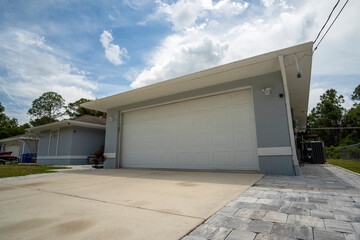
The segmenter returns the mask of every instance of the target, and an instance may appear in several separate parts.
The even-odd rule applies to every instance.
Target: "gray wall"
[[[280,71],[264,75],[209,87],[194,90],[169,96],[159,98],[155,98],[151,100],[118,107],[118,108],[108,110],[108,116],[112,117],[113,121],[107,123],[105,146],[105,153],[117,153],[119,150],[118,129],[121,125],[120,120],[120,111],[135,108],[143,107],[170,101],[174,101],[206,94],[248,86],[252,87],[253,98],[255,113],[255,117],[258,148],[267,147],[286,147],[290,146],[290,142],[285,102],[285,98],[278,95],[284,93]],[[291,158],[287,156],[266,157],[259,157],[259,167],[261,172],[268,173],[294,175]],[[116,158],[107,159],[105,166],[107,168],[116,168],[119,164]],[[273,88],[269,96],[265,96],[261,89],[269,87]]]
[[[71,150],[73,139],[73,128],[75,127],[69,126],[71,127],[60,128],[59,136],[59,140],[57,154],[58,156],[71,155]]]
[[[37,160],[38,165],[39,164],[66,165],[88,164],[87,156],[92,155],[94,151],[100,150],[104,147],[105,133],[105,129],[97,129],[87,128],[75,126],[70,126],[68,127],[60,128],[59,137],[59,142],[58,147],[57,156],[48,156],[49,136],[50,131],[45,131],[40,133],[40,139],[38,147],[38,156],[42,158]],[[64,159],[55,159],[59,156],[66,158]],[[74,156],[71,158],[67,158],[67,156]]]
[[[71,152],[71,155],[92,155],[95,151],[104,149],[105,134],[105,130],[103,129],[93,129],[75,126],[74,125],[72,136],[73,136]]]
[[[49,138],[50,130],[46,131],[44,131],[40,132],[38,147],[38,156],[47,156],[48,154]]]

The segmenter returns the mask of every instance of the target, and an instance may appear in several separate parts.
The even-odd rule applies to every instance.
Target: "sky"
[[[94,1],[38,0],[0,0],[0,100],[8,116],[17,118],[20,124],[28,122],[31,116],[27,114],[33,100],[45,92],[52,91],[59,93],[65,100],[67,104],[81,98],[94,99],[108,96],[161,81],[206,69],[220,65],[314,40],[327,18],[337,0],[247,0],[181,0],[177,1],[163,0],[111,0]],[[309,110],[313,108],[327,89],[334,88],[345,97],[345,107],[350,108],[353,103],[350,98],[351,94],[360,81],[360,19],[359,15],[360,1],[350,0],[335,23],[314,53],[312,71]],[[341,0],[333,15],[336,16],[345,0]]]

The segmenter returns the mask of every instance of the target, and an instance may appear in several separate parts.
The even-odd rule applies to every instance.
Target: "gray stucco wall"
[[[50,131],[43,131],[41,132],[40,133],[38,147],[38,156],[47,156],[48,154],[49,141],[49,137]]]
[[[285,102],[285,98],[278,95],[284,93],[281,74],[280,71],[264,75],[209,87],[194,90],[169,96],[159,98],[155,98],[151,100],[118,107],[118,108],[108,110],[108,116],[112,117],[113,121],[108,121],[107,125],[105,143],[105,153],[117,153],[117,156],[120,156],[118,147],[119,145],[118,130],[121,126],[120,120],[120,111],[136,108],[159,104],[166,102],[179,100],[217,92],[249,86],[253,87],[252,89],[256,127],[257,143],[259,148],[268,147],[286,147],[290,146],[290,142],[287,118]],[[271,157],[263,156],[259,156],[259,164],[260,172],[278,174],[293,175],[294,173],[290,156],[275,156]],[[105,168],[116,168],[122,164],[117,162],[121,158],[108,158]],[[265,96],[261,90],[268,87],[272,88],[270,96]]]
[[[103,129],[93,129],[75,126],[74,125],[72,136],[71,156],[72,155],[92,155],[95,151],[104,149],[105,134],[105,130]]]
[[[87,128],[75,126],[68,126],[70,127],[60,128],[59,137],[58,150],[56,156],[48,156],[49,139],[49,135],[50,131],[45,131],[40,133],[40,139],[38,149],[38,156],[37,163],[40,164],[63,165],[78,165],[89,164],[87,157],[93,154],[94,151],[102,149],[104,145],[105,135],[105,129],[99,129]]]
[[[59,139],[57,153],[58,156],[71,155],[71,151],[73,135],[73,127],[72,126],[70,127],[61,128],[59,132]]]

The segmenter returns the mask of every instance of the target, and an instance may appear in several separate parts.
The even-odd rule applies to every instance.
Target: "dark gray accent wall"
[[[119,114],[121,111],[155,105],[194,97],[234,89],[250,86],[252,90],[256,126],[257,144],[259,148],[266,147],[283,147],[290,146],[290,141],[285,102],[281,71],[250,78],[221,84],[204,88],[191,90],[186,92],[158,98],[155,97],[150,100],[122,106],[108,111],[108,116],[112,117],[113,121],[107,122],[105,146],[105,152],[110,153],[116,153],[118,149],[118,134],[120,126],[120,121]],[[267,167],[273,165],[273,169],[277,169],[277,164],[282,164],[279,169],[272,173],[288,174],[293,173],[292,161],[291,157],[285,156],[277,157],[259,157],[260,172],[271,173],[271,168]],[[110,159],[105,166],[107,168],[117,168],[116,159]],[[261,90],[268,87],[272,88],[270,95],[266,96]],[[118,159],[120,154],[116,154]],[[282,97],[278,96],[282,93]]]
[[[42,131],[44,132],[40,132],[38,147],[38,156],[46,156],[48,155],[49,137],[50,131]]]
[[[292,163],[292,156],[262,156],[260,157],[259,158],[259,162],[260,172],[266,174],[291,175],[290,176],[294,175],[294,171]]]
[[[68,155],[92,155],[95,151],[104,149],[105,133],[105,129],[99,129],[87,128],[76,126],[74,126],[71,133],[72,137],[71,154]]]

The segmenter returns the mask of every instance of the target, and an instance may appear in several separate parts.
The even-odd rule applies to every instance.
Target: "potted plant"
[[[95,168],[103,168],[103,164],[106,159],[106,157],[104,155],[104,151],[100,150],[94,152],[94,156],[91,162],[92,163],[92,167]]]

